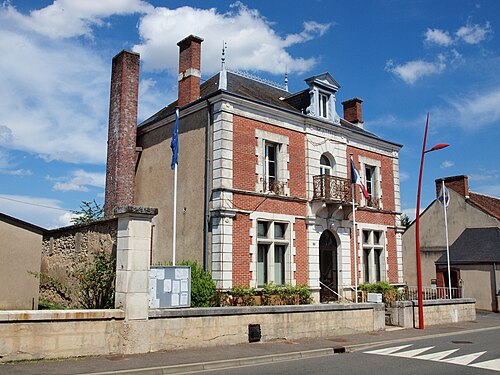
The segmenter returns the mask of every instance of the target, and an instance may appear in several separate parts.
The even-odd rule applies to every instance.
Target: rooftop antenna
[[[223,42],[222,50],[221,61],[221,70],[225,70],[225,51],[227,47],[227,43],[224,41]]]
[[[287,66],[286,64],[285,71],[285,91],[289,92],[288,91],[288,79]]]

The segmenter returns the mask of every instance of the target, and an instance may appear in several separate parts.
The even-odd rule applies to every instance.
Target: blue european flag
[[[176,110],[175,120],[175,124],[174,127],[170,146],[172,150],[172,154],[171,169],[174,170],[176,165],[177,163],[178,165],[178,151],[179,147],[178,138],[179,113],[178,107]]]

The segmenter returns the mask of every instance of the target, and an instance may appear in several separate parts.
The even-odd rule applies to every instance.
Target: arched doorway
[[[325,302],[337,300],[338,286],[337,252],[337,242],[334,236],[330,231],[326,230],[321,235],[319,243],[319,250],[320,280],[321,284],[320,298],[321,302]]]

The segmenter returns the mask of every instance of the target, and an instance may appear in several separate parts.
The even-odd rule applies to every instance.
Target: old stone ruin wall
[[[44,235],[42,244],[41,271],[35,276],[40,277],[40,300],[64,306],[66,308],[81,308],[78,298],[78,281],[74,272],[80,269],[99,252],[104,252],[116,255],[117,219],[100,220],[86,224],[81,224],[52,230]]]

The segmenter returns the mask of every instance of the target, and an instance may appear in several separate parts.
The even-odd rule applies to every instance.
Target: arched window
[[[324,154],[323,154],[320,159],[320,174],[323,175],[332,175],[332,165],[328,157]]]

